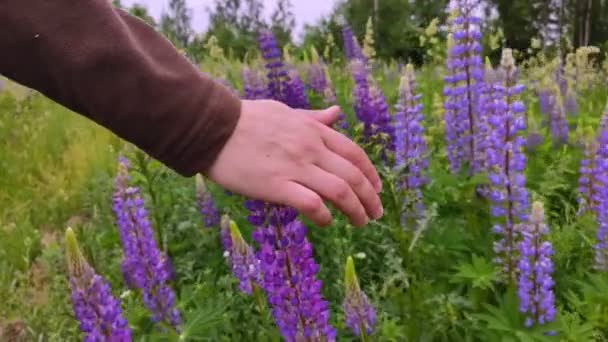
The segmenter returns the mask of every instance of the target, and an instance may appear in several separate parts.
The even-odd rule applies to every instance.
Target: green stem
[[[360,337],[362,342],[366,342],[369,341],[369,340],[363,325],[361,325],[360,328]]]
[[[159,243],[163,252],[167,252],[167,249],[165,245],[163,229],[162,230],[161,220],[158,208],[158,198],[153,186],[153,178],[148,167],[148,163],[144,159],[143,155],[138,158],[140,167],[142,173],[146,179],[147,190],[151,198],[153,207],[153,213],[155,224],[155,229]]]

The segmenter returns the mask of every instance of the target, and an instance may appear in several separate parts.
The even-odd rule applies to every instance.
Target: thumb
[[[340,112],[340,107],[336,105],[325,109],[319,110],[304,110],[300,109],[299,111],[306,115],[311,117],[325,125],[330,126],[338,120]]]

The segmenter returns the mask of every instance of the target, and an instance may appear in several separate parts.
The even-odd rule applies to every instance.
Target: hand
[[[340,109],[336,106],[323,110],[309,110],[293,109],[279,102],[270,100],[243,101],[240,118],[234,131],[206,176],[226,189],[251,198],[293,207],[316,224],[324,227],[332,222],[331,214],[323,200],[327,200],[348,216],[354,226],[364,226],[370,218],[376,219],[382,216],[383,210],[378,193],[381,189],[382,183],[374,167],[362,149],[346,137],[328,126],[337,120]]]

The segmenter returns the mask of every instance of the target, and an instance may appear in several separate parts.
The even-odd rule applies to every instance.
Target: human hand
[[[383,209],[378,193],[383,185],[375,168],[362,149],[346,137],[328,126],[337,120],[340,109],[336,106],[323,110],[311,110],[293,109],[282,103],[270,100],[243,100],[240,118],[235,129],[207,175],[213,181],[227,189],[251,198],[293,207],[316,224],[324,227],[332,222],[331,214],[323,200],[327,200],[348,216],[354,226],[363,226],[371,219],[382,217]]]

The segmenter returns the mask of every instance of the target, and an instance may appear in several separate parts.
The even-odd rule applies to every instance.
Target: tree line
[[[421,63],[428,47],[421,43],[420,36],[430,22],[435,18],[444,24],[449,14],[448,7],[449,0],[338,0],[331,13],[315,23],[305,25],[302,37],[294,44],[293,29],[295,21],[291,0],[279,0],[271,12],[269,20],[264,19],[265,6],[263,0],[217,0],[207,8],[209,27],[205,32],[194,32],[192,28],[192,15],[185,0],[170,0],[168,8],[161,16],[158,23],[150,16],[145,6],[138,3],[126,9],[118,0],[113,0],[115,6],[123,8],[156,28],[195,61],[205,57],[205,43],[211,36],[215,36],[220,47],[232,57],[242,59],[250,53],[252,44],[256,43],[258,31],[271,28],[281,46],[290,45],[295,49],[313,46],[319,51],[325,51],[334,56],[341,56],[341,28],[348,22],[359,41],[363,39],[368,21],[372,26],[377,58],[392,59]],[[563,51],[581,46],[594,45],[608,52],[608,0],[477,0],[485,18],[483,28],[490,32],[503,32],[501,44],[525,53],[533,39],[540,41],[543,49]],[[446,31],[439,30],[440,36]]]

